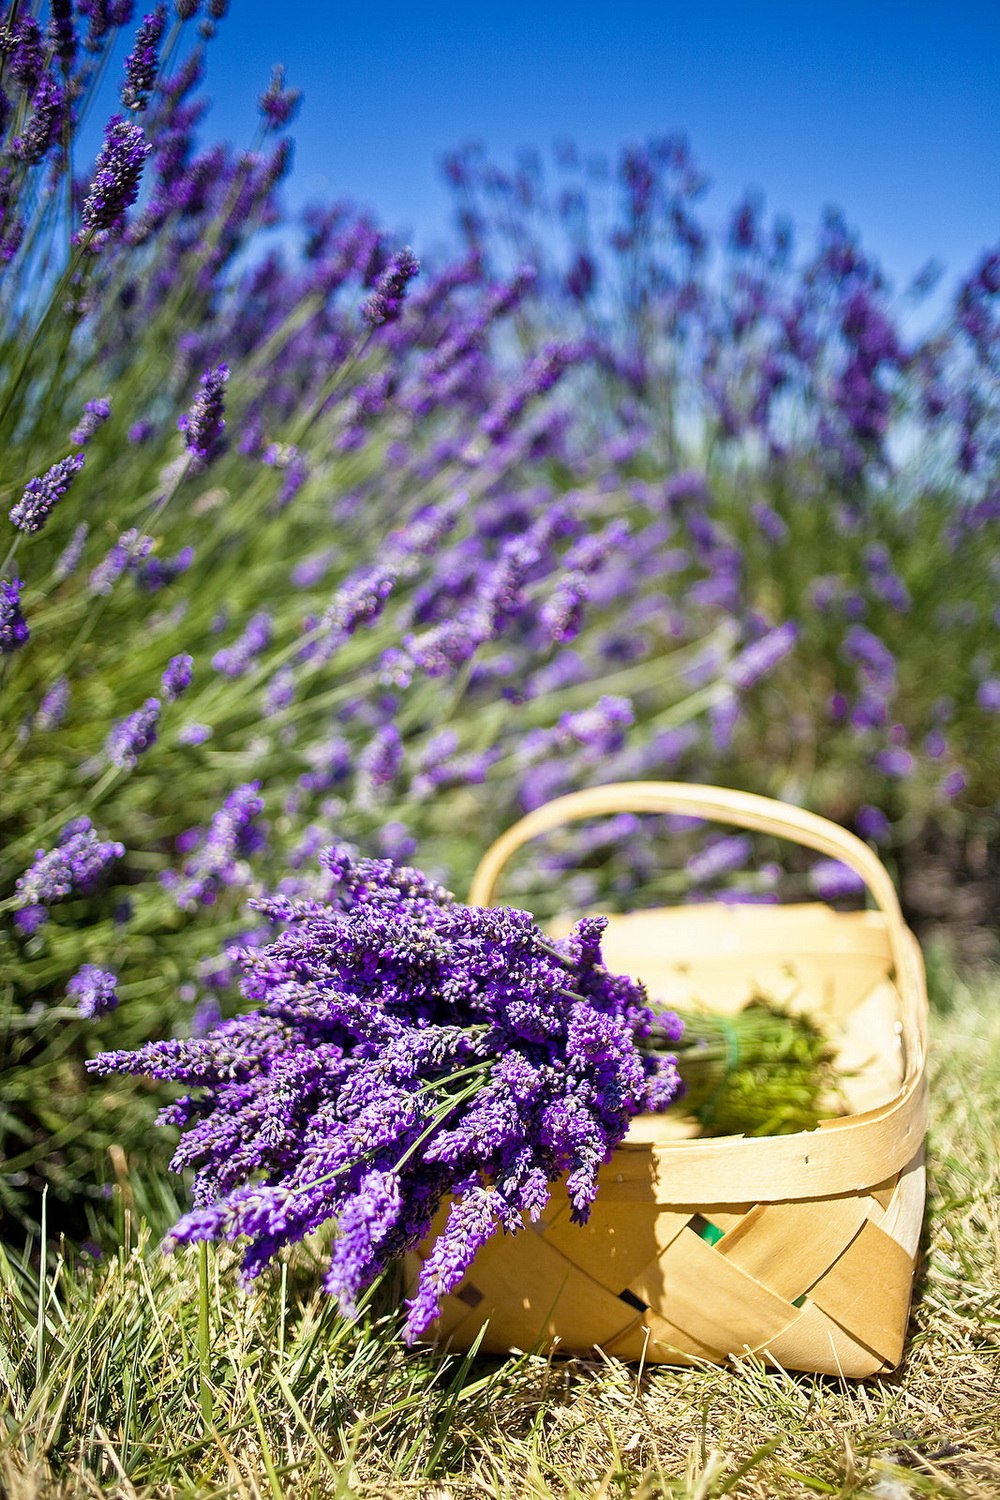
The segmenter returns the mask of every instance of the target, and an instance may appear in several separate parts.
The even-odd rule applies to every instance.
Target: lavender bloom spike
[[[171,658],[162,676],[161,683],[164,694],[168,701],[174,701],[186,691],[192,681],[193,671],[193,658],[190,654],[184,653]]]
[[[76,999],[78,1012],[81,1017],[87,1019],[97,1018],[114,1009],[118,1004],[119,998],[117,992],[118,977],[113,971],[104,970],[93,964],[84,964],[67,983],[67,994]]]
[[[92,183],[82,208],[82,223],[85,230],[93,233],[101,231],[118,232],[123,228],[127,211],[135,202],[138,195],[143,167],[152,149],[138,124],[126,122],[124,117],[115,115],[108,123]]]
[[[397,320],[401,314],[408,284],[419,273],[420,263],[409,248],[404,248],[395,255],[389,265],[378,278],[371,294],[362,305],[361,314],[364,321],[374,328]]]
[[[54,576],[57,581],[62,581],[74,571],[79,564],[89,532],[89,524],[82,521],[75,529],[72,537],[57,561],[54,568]]]
[[[178,428],[184,435],[186,448],[198,470],[204,468],[219,451],[221,437],[225,426],[225,387],[229,379],[230,372],[228,364],[222,363],[204,372],[200,380],[200,387],[190,410],[178,419]]]
[[[814,862],[810,872],[810,882],[817,893],[826,900],[833,900],[856,895],[864,891],[864,881],[854,870],[837,860],[824,859]]]
[[[68,678],[62,674],[42,697],[35,719],[35,728],[43,732],[51,731],[59,727],[65,719],[70,699],[70,690]]]
[[[57,462],[44,474],[29,481],[20,500],[10,510],[10,521],[20,530],[27,533],[35,533],[44,526],[55,507],[67,492],[75,476],[84,467],[84,454],[78,453]]]
[[[148,555],[153,545],[153,539],[148,536],[141,536],[135,528],[122,533],[99,564],[91,572],[88,582],[89,591],[98,595],[106,596],[111,593],[116,582],[128,568],[137,568]]]
[[[30,630],[22,611],[20,602],[23,584],[18,578],[10,580],[4,579],[0,580],[0,656],[10,654],[25,644],[30,636]]]
[[[158,51],[166,23],[166,9],[160,4],[155,10],[144,17],[137,31],[133,49],[126,58],[124,66],[125,75],[121,95],[122,104],[127,109],[137,111],[144,109],[148,103],[150,94],[156,79],[159,60]]]
[[[111,404],[108,399],[102,398],[85,403],[83,413],[80,420],[70,433],[70,441],[81,448],[87,445],[99,429],[111,416]]]
[[[111,764],[122,769],[130,769],[135,766],[139,757],[155,743],[161,708],[160,700],[151,697],[145,701],[142,707],[115,724],[107,737],[105,751]]]
[[[272,75],[268,87],[260,97],[258,102],[261,113],[269,130],[277,130],[286,126],[292,119],[298,107],[301,97],[300,91],[285,89],[285,68],[277,65],[272,71]]]
[[[242,878],[239,864],[264,845],[264,835],[255,822],[265,805],[259,795],[260,783],[255,781],[239,787],[227,797],[221,809],[214,815],[198,849],[185,866],[182,878],[174,876],[164,882],[173,890],[177,905],[183,909],[214,903],[222,887],[234,884]]]
[[[11,143],[11,154],[27,166],[38,165],[59,140],[66,110],[66,100],[63,88],[49,75],[45,74],[41,79],[33,96],[30,116],[23,134],[15,137]]]
[[[741,691],[746,691],[769,673],[794,647],[798,634],[797,626],[789,620],[743,649],[726,670],[726,677],[730,684]]]
[[[751,856],[752,848],[750,840],[743,835],[731,835],[717,839],[695,854],[687,862],[687,870],[692,879],[700,883],[706,883],[734,870],[745,868]]]
[[[100,840],[88,817],[82,817],[66,825],[52,850],[38,850],[33,864],[16,882],[16,894],[22,907],[39,905],[47,907],[74,894],[88,894],[94,890],[112,861],[125,855],[124,845],[118,842]]]

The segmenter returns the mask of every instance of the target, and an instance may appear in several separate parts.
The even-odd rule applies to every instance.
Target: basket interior
[[[899,995],[890,977],[892,962],[884,916],[877,912],[838,912],[821,903],[777,906],[708,904],[646,910],[610,917],[602,948],[609,968],[643,980],[654,1003],[686,1010],[699,1007],[729,1015],[761,997],[794,1012],[807,1012],[829,1035],[839,1079],[839,1107],[842,1113],[859,1114],[894,1100],[903,1084],[905,1065]],[[669,1114],[636,1118],[624,1145],[686,1138],[697,1131],[691,1120]],[[573,924],[569,918],[549,923],[553,935],[564,935]]]

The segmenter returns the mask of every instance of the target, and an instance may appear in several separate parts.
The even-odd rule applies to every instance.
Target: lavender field
[[[283,207],[298,95],[276,68],[248,150],[214,141],[201,91],[205,55],[226,0],[179,0],[133,18],[131,3],[55,0],[48,6],[4,5],[0,26],[0,788],[0,1207],[9,1308],[0,1318],[8,1394],[12,1492],[53,1494],[395,1494],[345,1437],[370,1416],[316,1406],[300,1383],[317,1347],[397,1436],[400,1486],[418,1449],[427,1483],[461,1469],[461,1493],[494,1493],[449,1453],[449,1415],[501,1376],[392,1354],[382,1393],[374,1373],[384,1332],[314,1308],[307,1260],[282,1269],[279,1334],[297,1353],[286,1406],[325,1457],[301,1492],[277,1472],[252,1382],[230,1424],[235,1467],[199,1449],[205,1373],[170,1438],[181,1457],[157,1467],[135,1437],[137,1410],[110,1402],[72,1442],[27,1396],[27,1370],[53,1403],[102,1345],[101,1307],[128,1306],[128,1247],[140,1232],[152,1272],[141,1295],[159,1331],[162,1383],[187,1379],[205,1323],[164,1338],[160,1312],[188,1300],[154,1250],[185,1194],[167,1168],[177,1133],[152,1127],[171,1090],[87,1069],[97,1053],[203,1037],[242,1006],[237,980],[283,911],[321,897],[320,851],[331,844],[420,868],[461,896],[485,846],[522,813],[575,788],[628,779],[703,781],[765,793],[832,817],[878,849],[929,956],[945,1051],[956,986],[991,1014],[1000,895],[1000,246],[954,278],[933,327],[914,334],[932,280],[898,292],[837,212],[805,237],[752,196],[735,204],[723,234],[706,227],[696,149],[675,135],[623,147],[597,163],[568,144],[505,168],[470,146],[444,162],[456,213],[451,253],[421,262],[371,207],[322,200],[298,216]],[[519,861],[506,892],[540,918],[682,901],[864,900],[846,866],[680,819],[617,817],[548,839]],[[540,1468],[554,1495],[872,1494],[869,1471],[788,1491],[705,1457],[674,1490],[637,1472],[617,1489],[579,1460],[579,1491]],[[407,1424],[433,1388],[432,1462]],[[967,1145],[952,1146],[942,1200],[962,1198]],[[994,1332],[974,1358],[996,1359],[996,1318],[985,1305],[960,1316]],[[981,1280],[990,1230],[954,1262]],[[916,1469],[914,1494],[967,1492]],[[83,1320],[47,1374],[46,1349],[73,1319]],[[528,1494],[527,1444],[503,1484]],[[29,1315],[29,1279],[56,1278]],[[100,124],[96,156],[79,144]]]

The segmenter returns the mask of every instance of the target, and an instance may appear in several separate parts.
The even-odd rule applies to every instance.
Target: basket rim
[[[553,800],[517,822],[486,851],[471,884],[470,904],[488,904],[505,861],[524,843],[569,821],[621,811],[683,811],[776,834],[841,859],[861,875],[877,902],[888,945],[899,1006],[899,1028],[904,1048],[904,1077],[895,1096],[877,1107],[822,1122],[814,1129],[775,1136],[725,1136],[663,1141],[621,1141],[601,1171],[601,1193],[606,1202],[652,1192],[658,1202],[674,1204],[738,1203],[824,1197],[865,1190],[898,1176],[921,1148],[927,1125],[927,995],[923,959],[915,937],[905,924],[890,876],[869,846],[835,824],[796,807],[752,794],[684,783],[636,782],[602,785]],[[768,910],[793,911],[798,903]]]

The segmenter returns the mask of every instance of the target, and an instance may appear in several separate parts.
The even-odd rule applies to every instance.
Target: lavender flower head
[[[168,701],[174,701],[186,691],[192,681],[193,671],[193,658],[190,654],[182,653],[170,659],[161,679],[161,683],[164,694]]]
[[[108,123],[91,186],[82,208],[82,222],[85,230],[93,233],[101,231],[118,232],[123,228],[127,211],[137,199],[144,164],[152,149],[140,126],[126,121],[123,116],[115,115]]]
[[[0,656],[9,654],[25,644],[29,638],[30,631],[22,611],[20,602],[23,584],[18,578],[12,580],[0,579]]]
[[[140,708],[116,723],[108,735],[105,746],[106,753],[111,764],[121,769],[132,769],[136,764],[139,757],[155,743],[161,708],[160,700],[150,697]]]
[[[121,98],[124,108],[136,111],[144,109],[149,101],[150,94],[156,79],[159,61],[158,51],[166,23],[166,9],[162,4],[144,17],[137,31],[133,48],[127,57],[124,65],[125,77],[122,88]]]
[[[285,69],[281,65],[274,67],[269,85],[258,101],[260,110],[268,129],[277,130],[286,126],[295,114],[301,98],[301,91],[285,89]]]
[[[200,379],[199,390],[189,411],[178,418],[178,428],[184,434],[186,449],[199,469],[207,465],[218,451],[225,424],[224,392],[230,374],[229,365],[222,363],[204,372]]]
[[[38,849],[34,862],[16,882],[16,896],[21,907],[36,906],[48,907],[75,894],[89,894],[96,888],[111,862],[124,856],[124,846],[120,842],[101,840],[88,818],[84,817],[72,821],[64,827],[55,846],[50,850]]]
[[[240,864],[264,845],[264,836],[256,821],[265,806],[259,795],[260,783],[255,781],[236,788],[214,815],[197,848],[185,866],[181,878],[173,874],[163,882],[172,889],[176,903],[182,909],[213,904],[222,888],[236,883],[241,877]]]
[[[252,1277],[281,1249],[332,1218],[338,1227],[324,1284],[349,1315],[378,1272],[424,1237],[442,1200],[452,1197],[451,1215],[423,1267],[404,1333],[410,1341],[427,1329],[487,1238],[540,1216],[555,1181],[564,1176],[575,1220],[585,1221],[598,1188],[598,1172],[638,1111],[666,1108],[680,1087],[674,1057],[664,1049],[680,1037],[677,1018],[653,1014],[640,983],[609,974],[601,962],[602,918],[584,919],[567,939],[549,943],[524,910],[468,908],[420,872],[334,846],[321,857],[331,886],[328,901],[276,897],[254,903],[281,930],[268,946],[240,952],[243,995],[256,1009],[223,1023],[201,1040],[152,1042],[136,1053],[102,1053],[90,1066],[100,1074],[121,1071],[168,1079],[192,1090],[160,1117],[186,1129],[172,1165],[195,1168],[194,1207],[172,1231],[172,1245],[217,1238],[249,1238],[243,1270]]]
[[[45,474],[32,479],[26,486],[21,498],[10,510],[10,520],[15,527],[26,533],[34,533],[42,529],[55,507],[67,492],[75,476],[84,466],[84,455],[78,452],[55,463]]]
[[[104,970],[93,964],[83,964],[67,983],[67,994],[76,999],[79,1015],[87,1020],[102,1016],[115,1008],[118,1003],[117,987],[118,979],[114,971]]]
[[[80,420],[70,433],[70,441],[75,445],[82,447],[87,445],[99,429],[111,416],[111,402],[104,397],[96,400],[86,402]]]
[[[398,251],[378,278],[371,294],[362,305],[361,314],[364,321],[374,328],[397,320],[401,313],[408,285],[419,273],[420,263],[408,247]]]

